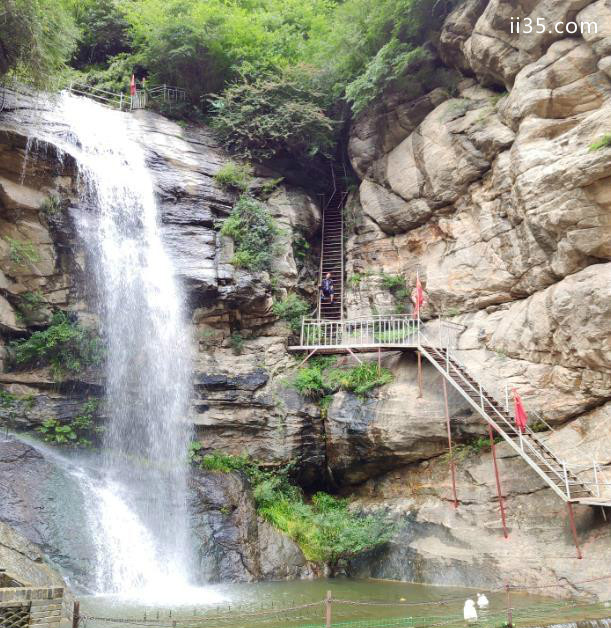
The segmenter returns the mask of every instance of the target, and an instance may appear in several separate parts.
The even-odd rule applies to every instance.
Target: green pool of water
[[[430,586],[399,582],[372,580],[335,579],[325,580],[216,585],[187,591],[179,605],[160,592],[156,603],[125,600],[115,596],[89,596],[81,598],[81,614],[87,617],[86,628],[125,628],[126,624],[134,626],[158,626],[162,628],[211,628],[223,626],[227,628],[324,626],[326,609],[324,601],[327,591],[332,593],[331,612],[333,626],[351,628],[399,628],[403,627],[464,626],[463,605],[468,597],[475,599],[477,591],[472,589]],[[511,592],[510,602],[514,626],[538,626],[611,616],[611,608],[603,604],[588,604],[583,601],[564,601],[532,594]],[[479,611],[477,627],[501,628],[507,620],[507,595],[501,591],[493,592],[483,591],[491,603],[487,610]]]

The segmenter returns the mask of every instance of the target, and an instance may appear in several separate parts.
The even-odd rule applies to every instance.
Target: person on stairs
[[[334,299],[334,288],[332,276],[330,272],[327,272],[319,288],[321,292],[321,299],[328,299],[329,303],[333,303]]]

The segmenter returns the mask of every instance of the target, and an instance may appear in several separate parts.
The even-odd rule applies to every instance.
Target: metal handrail
[[[524,434],[515,428],[498,410],[495,406],[503,406],[493,395],[486,391],[484,396],[482,387],[476,388],[466,379],[461,371],[455,366],[458,365],[468,373],[467,369],[455,355],[451,355],[450,346],[442,344],[441,348],[446,351],[446,371],[449,375],[449,366],[452,361],[453,371],[459,376],[463,384],[480,396],[480,404],[482,413],[490,414],[486,409],[485,402],[509,429],[510,433],[518,436],[522,456],[526,453],[524,449],[525,444],[530,455],[526,456],[535,465],[537,460],[539,465],[548,470],[553,477],[564,484],[566,491],[565,498],[570,499],[570,486],[581,486],[587,490],[591,483],[583,481],[577,477],[572,465],[568,465],[564,460],[550,449],[536,434],[530,427],[526,426]],[[562,470],[562,473],[551,465],[549,461],[536,449],[530,441],[534,442],[543,452],[548,454]],[[496,430],[514,446],[510,438],[501,430]],[[595,486],[601,486],[600,482],[596,482],[597,473],[595,470]],[[430,346],[434,346],[423,333],[422,335],[430,344]],[[595,469],[599,464],[594,462]],[[510,411],[506,406],[507,415]],[[494,406],[489,399],[494,400]],[[487,417],[493,422],[492,417]],[[569,474],[576,476],[571,478]],[[600,494],[598,487],[596,492]]]

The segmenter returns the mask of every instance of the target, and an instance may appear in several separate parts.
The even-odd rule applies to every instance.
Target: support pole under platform
[[[311,357],[316,353],[317,349],[315,347],[302,361],[298,366],[298,368],[299,368],[305,364],[309,359]]]
[[[445,409],[448,439],[449,453],[449,460],[452,484],[453,496],[453,502],[454,508],[458,508],[459,503],[457,497],[455,464],[453,454],[450,419],[448,397],[447,384],[445,378],[443,380],[443,386]]]
[[[423,397],[423,393],[422,370],[422,356],[420,351],[417,351],[418,373],[418,377],[419,393],[418,398],[422,398]]]
[[[508,533],[506,521],[506,515],[503,495],[502,494],[502,490],[496,454],[496,449],[492,427],[489,424],[488,428],[493,461],[498,496],[504,535],[505,539],[508,539]]]
[[[583,557],[579,544],[574,515],[573,505],[571,502],[567,502],[567,506],[569,515],[569,521],[573,537],[577,552],[577,557],[580,561]]]

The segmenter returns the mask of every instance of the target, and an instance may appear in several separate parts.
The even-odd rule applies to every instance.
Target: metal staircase
[[[333,190],[328,200],[323,205],[323,215],[321,256],[319,274],[319,286],[327,273],[330,272],[334,285],[334,299],[332,303],[327,300],[319,299],[318,312],[318,319],[331,320],[341,320],[343,316],[344,272],[343,208],[347,193],[345,189],[345,168],[334,163],[331,170],[333,183]]]
[[[428,343],[422,334],[418,349],[428,360],[469,403],[479,414],[529,465],[564,501],[595,506],[611,506],[611,499],[602,497],[600,492],[601,482],[597,472],[597,465],[593,464],[593,476],[595,480],[591,483],[580,480],[562,459],[549,449],[540,437],[528,427],[522,433],[516,426],[508,408],[494,398],[468,371],[450,352],[449,347],[437,347]]]

